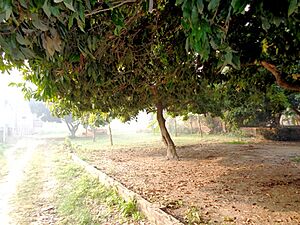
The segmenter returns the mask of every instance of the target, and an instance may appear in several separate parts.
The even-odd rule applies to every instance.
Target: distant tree
[[[79,121],[73,118],[72,114],[71,114],[64,116],[62,119],[66,124],[70,132],[70,136],[71,138],[75,138],[76,137],[76,133],[79,127],[80,123]]]
[[[77,137],[76,136],[76,133],[79,127],[80,123],[78,114],[78,110],[74,110],[77,108],[73,107],[72,103],[68,102],[60,101],[56,101],[58,102],[52,103],[51,102],[50,107],[51,113],[57,117],[61,118],[66,124],[70,133],[70,137],[73,138]]]
[[[111,118],[109,114],[107,113],[95,112],[91,112],[93,113],[88,113],[89,117],[89,125],[93,130],[93,141],[95,141],[96,135],[96,129],[99,127],[103,126],[108,125],[108,133],[110,141],[111,146],[113,145],[113,141],[111,128],[110,126]]]
[[[39,101],[31,100],[29,102],[30,109],[32,113],[37,115],[38,118],[45,122],[53,122],[60,123],[62,122],[61,119],[52,115],[49,109],[46,105],[45,103]]]
[[[300,116],[300,94],[293,93],[289,95],[288,96],[288,100],[290,104],[290,107],[299,118]]]

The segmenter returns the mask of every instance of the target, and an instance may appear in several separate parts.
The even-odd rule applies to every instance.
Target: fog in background
[[[21,88],[8,85],[11,83],[18,83],[23,82],[21,71],[13,70],[10,74],[6,73],[0,74],[0,142],[6,142],[9,137],[20,137],[33,134],[50,135],[54,137],[65,137],[69,135],[69,131],[65,123],[55,123],[43,122],[34,114],[32,114],[29,106],[29,102],[25,100]],[[124,123],[116,119],[112,121],[111,126],[113,133],[132,133],[147,130],[152,117],[152,116],[144,112],[141,112],[136,120]],[[86,131],[81,125],[75,135],[80,136]],[[106,130],[106,127],[102,128]]]

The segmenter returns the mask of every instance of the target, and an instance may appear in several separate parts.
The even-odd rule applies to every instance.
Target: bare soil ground
[[[140,194],[150,201],[158,204],[163,209],[183,222],[187,223],[188,210],[192,208],[199,210],[200,219],[197,224],[283,224],[300,225],[300,163],[292,160],[300,155],[300,143],[271,142],[259,143],[238,145],[228,144],[206,144],[178,147],[178,153],[181,159],[180,161],[168,161],[163,157],[166,151],[162,148],[126,148],[115,150],[97,150],[81,153],[83,157],[98,168],[117,179],[127,187]]]

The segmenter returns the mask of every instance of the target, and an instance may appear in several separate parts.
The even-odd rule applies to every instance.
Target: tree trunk
[[[93,130],[93,142],[97,141],[96,140],[96,128],[92,128]]]
[[[192,117],[189,118],[190,124],[190,131],[192,135],[193,133],[193,122]]]
[[[110,145],[113,146],[113,141],[111,127],[109,122],[108,124],[108,129],[109,133]]]
[[[222,124],[223,133],[227,133],[227,126],[225,121],[223,121]]]
[[[279,113],[275,115],[274,120],[272,126],[277,128],[280,127],[280,123],[281,113]]]
[[[70,123],[69,124],[66,120],[65,122],[67,125],[71,135],[70,137],[73,138],[77,137],[76,136],[76,132],[79,126],[79,123],[74,124]]]
[[[203,134],[201,121],[201,117],[202,116],[198,115],[198,125],[200,136],[203,137]]]
[[[85,134],[87,138],[88,135],[88,127],[85,128]]]
[[[174,119],[174,125],[175,133],[175,137],[179,136],[178,135],[177,124],[176,116]]]
[[[163,116],[163,107],[161,102],[159,102],[156,104],[157,110],[157,119],[160,129],[163,141],[167,147],[167,159],[171,159],[178,160],[178,156],[176,150],[173,140],[172,140],[168,131],[165,124],[165,120]]]

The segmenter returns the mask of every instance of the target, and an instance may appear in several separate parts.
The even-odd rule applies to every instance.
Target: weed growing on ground
[[[186,222],[187,222],[188,225],[196,225],[205,223],[204,219],[200,216],[199,211],[196,206],[191,206],[186,212],[185,217],[184,217]]]
[[[141,214],[138,210],[137,205],[135,200],[131,200],[126,202],[126,201],[123,200],[123,201],[119,203],[119,207],[121,212],[124,217],[129,218],[127,217],[131,217],[136,221],[142,219],[142,215]]]

